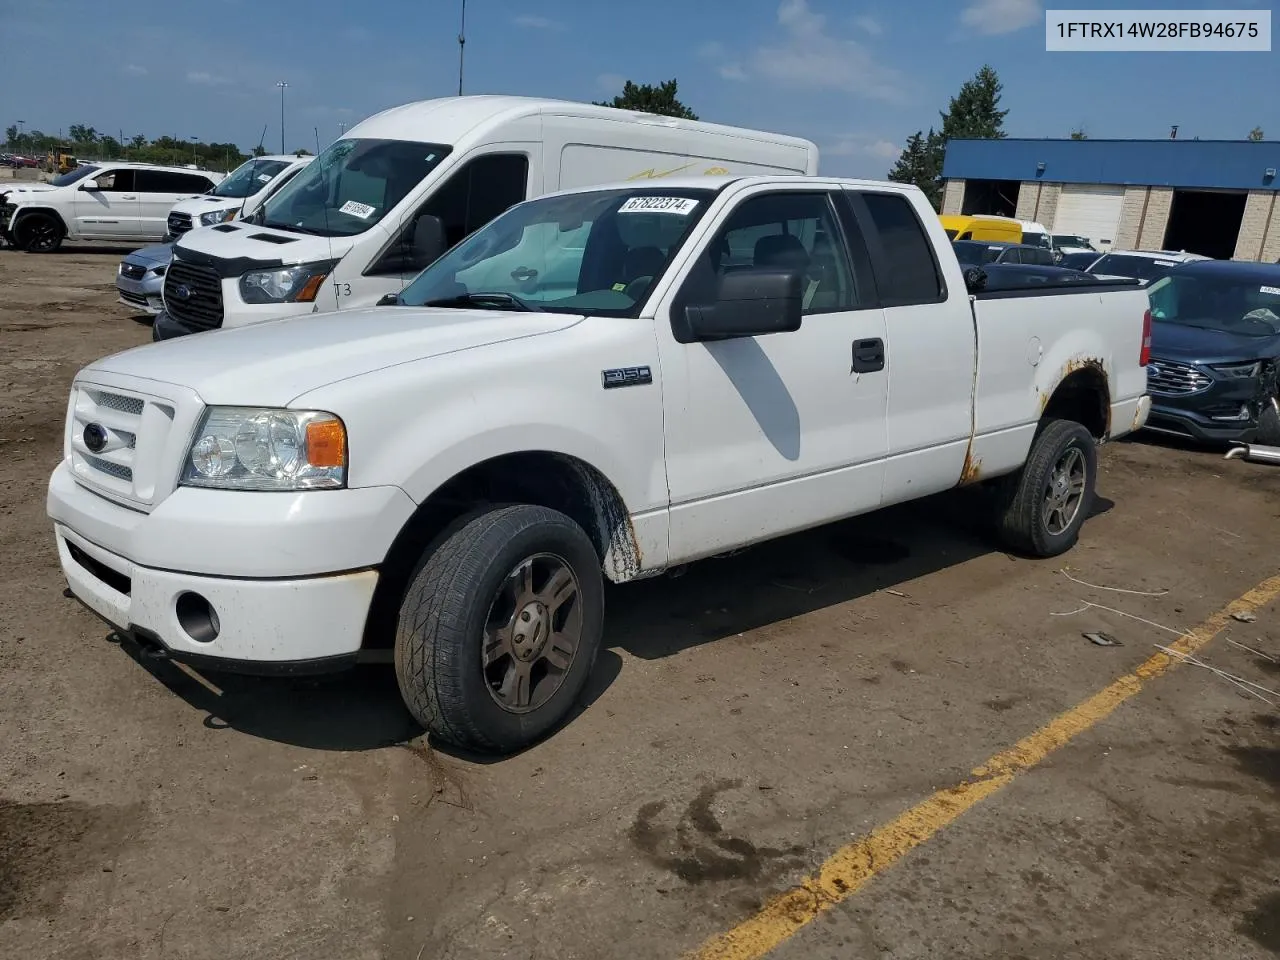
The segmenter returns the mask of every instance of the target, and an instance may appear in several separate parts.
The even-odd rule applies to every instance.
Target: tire
[[[53,253],[59,249],[65,236],[64,226],[56,216],[44,213],[30,213],[23,217],[14,228],[15,245],[30,253]]]
[[[541,739],[567,719],[591,673],[601,642],[603,622],[603,587],[599,555],[583,530],[563,513],[537,506],[516,505],[493,508],[464,519],[427,552],[411,579],[401,603],[395,641],[395,667],[400,690],[410,712],[432,734],[459,747],[487,753],[510,753]]]
[[[1007,478],[998,490],[997,526],[1000,538],[1008,548],[1028,556],[1046,558],[1062,554],[1076,544],[1081,527],[1091,513],[1094,502],[1097,471],[1097,448],[1094,438],[1084,426],[1074,421],[1050,420],[1045,423],[1033,442],[1028,458],[1021,471]],[[1068,482],[1064,487],[1061,474],[1065,469]]]
[[[1280,446],[1280,411],[1277,407],[1277,400],[1273,398],[1265,402],[1259,416],[1255,439],[1256,444],[1268,446]]]

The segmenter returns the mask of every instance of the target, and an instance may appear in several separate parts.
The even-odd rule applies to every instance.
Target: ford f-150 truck
[[[622,583],[789,533],[963,485],[989,483],[1002,541],[1029,556],[1052,556],[1071,548],[1093,505],[1097,444],[1141,428],[1146,418],[1147,296],[1129,280],[981,290],[980,275],[965,277],[922,193],[899,184],[788,176],[671,179],[552,194],[517,205],[441,256],[401,293],[361,311],[288,318],[140,347],[93,363],[76,376],[68,406],[64,455],[47,494],[61,564],[73,594],[117,628],[158,653],[193,665],[250,672],[318,670],[393,658],[405,703],[433,734],[469,748],[506,752],[545,735],[564,719],[586,682],[604,634],[603,579]],[[439,243],[440,221],[423,217],[421,242]]]

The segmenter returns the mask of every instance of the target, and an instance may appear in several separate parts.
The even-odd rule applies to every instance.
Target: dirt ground
[[[743,920],[846,843],[888,821],[1138,665],[1178,631],[1192,627],[1279,570],[1280,470],[1150,440],[1110,445],[1102,455],[1099,511],[1065,560],[1033,563],[994,551],[976,520],[974,494],[964,491],[809,533],[610,592],[606,644],[583,712],[545,744],[498,762],[436,751],[406,717],[386,667],[310,682],[203,676],[140,656],[64,595],[43,502],[47,477],[58,459],[68,383],[83,363],[149,340],[149,330],[115,302],[112,278],[121,251],[81,248],[43,257],[0,250],[0,918],[0,955],[35,958],[397,958],[674,958]],[[775,951],[782,958],[1248,958],[1280,955],[1280,711],[1207,671],[1185,665],[1153,681],[1118,710],[956,820]],[[1200,654],[1206,661],[1265,687],[1280,688],[1280,607],[1266,604],[1254,623],[1234,622]],[[1100,648],[1081,637],[1093,629],[1113,634],[1124,645]]]

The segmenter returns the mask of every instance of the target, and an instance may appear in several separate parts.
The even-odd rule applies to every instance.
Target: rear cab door
[[[892,191],[849,186],[844,189],[848,212],[866,240],[886,330],[885,351],[888,377],[887,440],[883,503],[887,505],[954,487],[965,473],[968,446],[972,431],[972,408],[977,342],[970,304],[957,261],[941,226],[920,191]]]

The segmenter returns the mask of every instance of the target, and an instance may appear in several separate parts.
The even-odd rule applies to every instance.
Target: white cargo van
[[[182,201],[175,205],[168,214],[166,240],[171,241],[194,228],[214,225],[254,213],[268,197],[280,189],[314,158],[310,156],[268,155],[250,158],[205,194]]]
[[[352,127],[248,219],[191,232],[178,240],[164,286],[165,309],[154,326],[156,340],[287,316],[373,305],[386,294],[395,294],[436,257],[512,205],[548,192],[621,180],[649,180],[671,175],[816,174],[818,147],[805,139],[571,102],[502,96],[469,96],[428,100],[389,109]]]

